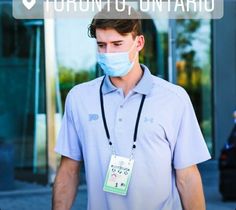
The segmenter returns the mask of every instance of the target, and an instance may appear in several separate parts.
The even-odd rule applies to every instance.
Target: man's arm
[[[182,169],[176,170],[176,177],[177,187],[180,194],[181,199],[184,210],[205,210],[205,202],[202,184],[201,178],[200,174],[196,165],[195,165]]]
[[[56,176],[53,188],[52,207],[53,210],[68,210],[70,209],[72,205],[77,192],[77,189],[79,181],[79,175],[81,162],[76,161],[71,159],[64,156],[62,156],[60,166]]]

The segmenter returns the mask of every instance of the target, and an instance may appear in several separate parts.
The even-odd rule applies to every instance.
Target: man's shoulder
[[[161,78],[157,76],[152,75],[153,79],[154,87],[154,91],[157,92],[161,92],[163,94],[168,96],[177,98],[177,99],[182,101],[189,97],[185,89],[182,87],[178,85],[172,83]]]
[[[102,76],[100,77],[99,77],[95,79],[85,82],[75,85],[69,92],[69,94],[75,95],[74,94],[78,95],[91,94],[95,90],[99,90],[100,85],[102,81],[103,76]],[[92,92],[90,92],[91,90]]]

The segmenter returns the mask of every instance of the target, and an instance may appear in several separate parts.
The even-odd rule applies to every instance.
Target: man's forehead
[[[114,29],[96,29],[96,38],[97,42],[109,42],[122,41],[132,38],[132,37],[131,33],[130,33],[123,35],[122,35],[119,33]]]

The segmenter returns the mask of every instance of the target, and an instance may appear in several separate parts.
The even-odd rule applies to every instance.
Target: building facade
[[[103,74],[96,63],[96,41],[87,37],[87,28],[91,19],[69,19],[17,20],[12,17],[12,4],[8,1],[2,1],[0,5],[0,133],[0,145],[11,145],[14,149],[14,164],[15,178],[28,181],[36,181],[42,183],[49,183],[53,182],[59,158],[54,151],[55,142],[63,113],[66,94],[75,85],[95,78]],[[143,20],[143,30],[146,40],[145,48],[140,55],[140,62],[146,64],[153,74],[184,87],[189,94],[195,109],[198,120],[209,149],[214,159],[218,159],[222,147],[228,136],[233,125],[232,114],[236,107],[236,25],[234,21],[236,17],[236,2],[228,0],[224,4],[224,17],[219,20],[195,20],[185,19],[177,20],[155,19]]]

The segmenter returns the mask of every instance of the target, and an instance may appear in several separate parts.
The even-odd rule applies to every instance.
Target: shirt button
[[[119,120],[120,123],[122,120],[122,118],[117,119]]]
[[[120,108],[123,108],[123,105],[120,105]]]

